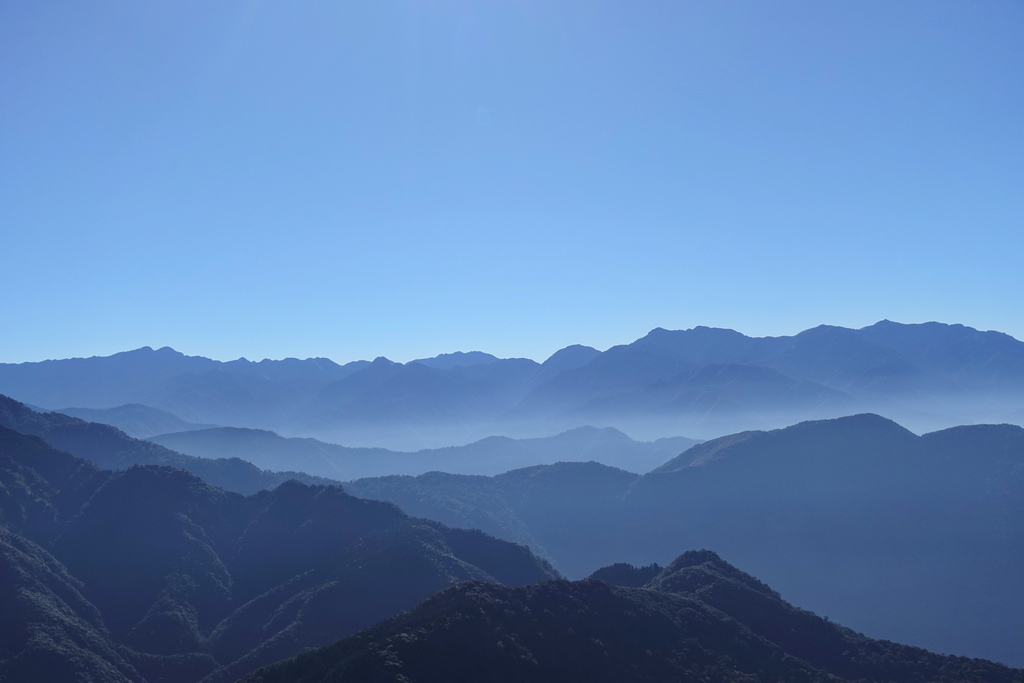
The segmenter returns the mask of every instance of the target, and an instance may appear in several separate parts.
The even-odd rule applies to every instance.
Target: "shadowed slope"
[[[90,681],[103,682],[142,681],[141,675],[111,640],[98,610],[82,596],[80,583],[53,556],[30,541],[0,526],[0,615],[0,675],[0,679],[14,681]]]
[[[232,680],[254,668],[332,641],[410,607],[453,582],[473,579],[519,584],[553,576],[552,570],[525,549],[476,532],[449,529],[437,523],[411,518],[390,504],[353,498],[337,486],[308,486],[294,481],[249,497],[220,490],[182,470],[161,466],[134,466],[122,472],[105,472],[69,454],[55,451],[39,439],[0,428],[0,522],[44,547],[56,559],[34,563],[68,579],[75,591],[45,583],[63,602],[34,587],[42,613],[32,612],[14,598],[27,626],[61,635],[42,642],[13,633],[11,656],[38,674],[23,680],[50,680],[42,663],[51,642],[55,659],[94,642],[100,655],[89,670],[113,667],[132,680],[138,679],[116,659],[101,653],[105,642],[149,681]],[[42,648],[42,660],[29,655],[32,647]]]

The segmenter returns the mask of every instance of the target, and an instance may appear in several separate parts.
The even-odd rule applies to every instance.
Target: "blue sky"
[[[0,4],[0,362],[104,354],[150,344],[223,359],[325,356],[341,361],[385,355],[400,361],[459,349],[541,359],[571,342],[603,348],[637,338],[653,327],[723,326],[754,335],[790,334],[821,323],[858,327],[880,320],[959,322],[1024,338],[1024,40],[1024,4],[1017,2],[640,2],[564,1],[176,2],[11,2]]]

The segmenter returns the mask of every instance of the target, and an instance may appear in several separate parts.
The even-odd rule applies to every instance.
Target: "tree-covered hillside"
[[[391,504],[354,498],[336,486],[310,486],[294,481],[248,497],[219,489],[182,470],[164,466],[134,466],[119,472],[104,471],[37,438],[0,427],[0,528],[3,532],[0,566],[4,626],[0,631],[0,680],[144,680],[170,683],[230,681],[254,668],[333,641],[410,607],[453,582],[476,580],[522,584],[555,575],[546,564],[521,547],[481,534],[409,517]]]
[[[894,683],[985,681],[989,683],[1018,683],[1024,680],[1024,671],[980,660],[936,655],[920,649],[871,639],[790,605],[768,587],[705,550],[681,555],[641,588],[618,587],[593,579],[574,582],[554,581],[518,588],[469,583],[447,589],[408,612],[348,639],[250,674],[244,683],[285,683],[370,682],[440,683],[450,681],[616,682],[710,681],[744,683],[840,683],[844,681],[884,681]]]

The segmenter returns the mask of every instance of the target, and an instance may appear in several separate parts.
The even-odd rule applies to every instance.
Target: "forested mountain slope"
[[[230,681],[254,668],[333,641],[408,608],[451,583],[468,579],[523,584],[555,574],[525,549],[472,531],[451,529],[435,522],[410,518],[391,504],[354,498],[335,486],[308,486],[295,481],[246,497],[216,488],[186,472],[163,466],[134,466],[120,473],[102,470],[37,438],[0,427],[0,576],[6,577],[0,597],[5,607],[0,677],[18,680]]]
[[[592,579],[577,582],[555,581],[519,588],[470,583],[444,590],[413,610],[343,641],[258,671],[243,679],[248,683],[324,683],[328,681],[438,683],[455,680],[565,682],[712,681],[746,683],[871,681],[957,683],[968,680],[1004,683],[1024,681],[1024,672],[980,660],[940,656],[912,647],[870,639],[788,604],[769,588],[706,550],[682,554],[642,588],[617,587]]]

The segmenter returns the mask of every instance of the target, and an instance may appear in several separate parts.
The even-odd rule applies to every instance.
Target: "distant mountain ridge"
[[[478,351],[471,351],[469,352],[456,352],[443,354],[430,358],[417,359],[413,361],[430,367],[441,368],[449,368],[461,366],[475,365],[492,363],[500,359],[490,354]]]
[[[415,475],[435,471],[490,475],[528,466],[567,461],[595,461],[639,473],[648,472],[696,443],[684,437],[667,438],[652,442],[636,442],[614,428],[581,427],[551,437],[515,440],[507,437],[490,437],[467,445],[425,450],[412,453],[391,451],[379,448],[351,448],[307,438],[285,438],[266,430],[223,427],[157,435],[148,440],[179,452],[203,458],[240,458],[267,470],[282,471],[296,470],[341,481],[368,477],[401,474]]]
[[[82,419],[55,412],[40,413],[8,397],[0,395],[0,426],[22,433],[43,438],[51,445],[85,459],[101,468],[120,470],[135,465],[163,465],[183,469],[216,486],[239,493],[250,494],[265,489],[271,489],[291,479],[310,484],[335,484],[339,482],[295,471],[267,471],[239,458],[210,459],[192,456],[173,451],[158,444],[132,438],[111,425],[88,422]]]
[[[143,439],[154,436],[168,433],[213,428],[217,426],[212,424],[199,424],[187,422],[168,412],[139,404],[127,404],[125,405],[102,409],[94,408],[61,408],[54,411],[91,422],[107,424],[116,427],[130,436]]]
[[[858,330],[824,325],[791,336],[751,338],[732,330],[703,327],[674,331],[657,328],[640,339],[602,352],[583,346],[568,346],[541,363],[526,359],[500,359],[482,352],[458,352],[401,364],[382,358],[339,365],[326,359],[221,362],[148,347],[107,357],[0,365],[0,392],[34,405],[102,409],[137,403],[162,410],[191,423],[270,429],[284,436],[308,436],[331,442],[412,450],[469,442],[497,434],[515,437],[536,437],[586,425],[611,426],[642,440],[683,434],[704,439],[752,428],[765,428],[859,412],[881,413],[920,432],[973,422],[1020,422],[1024,409],[1024,343],[1002,333],[940,323],[906,324],[883,321]]]

